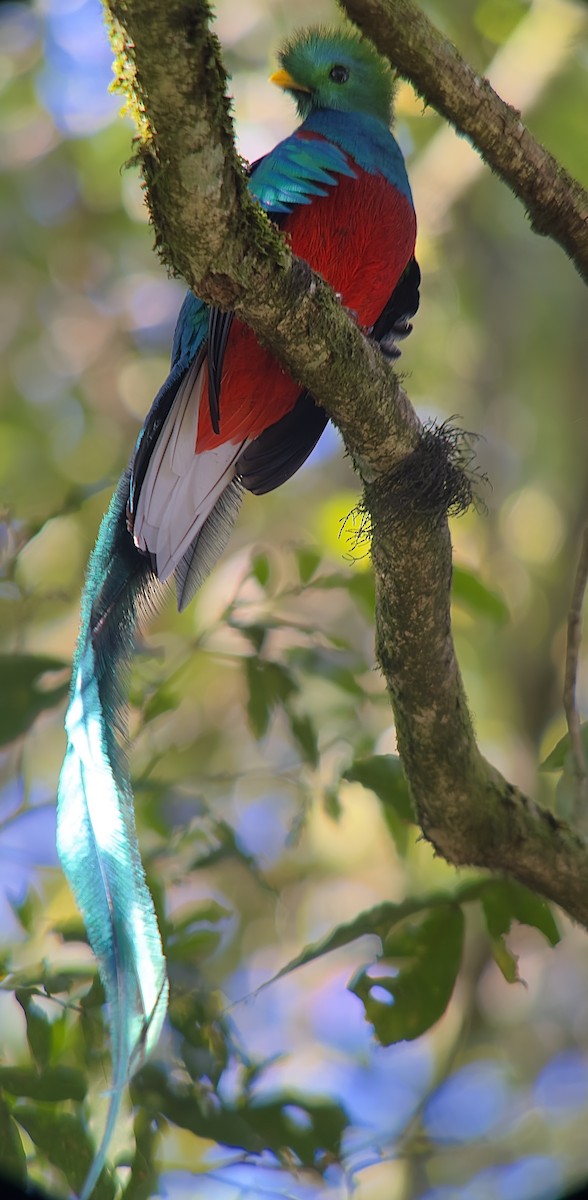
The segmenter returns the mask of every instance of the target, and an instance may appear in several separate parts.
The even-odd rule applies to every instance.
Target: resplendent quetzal
[[[183,609],[224,548],[244,489],[261,494],[286,482],[306,460],[326,426],[327,414],[284,370],[241,321],[206,305],[189,291],[182,306],[175,331],[170,374],[156,398],[101,527],[88,570],[66,727],[68,742],[58,795],[58,847],[61,861],[84,919],[106,992],[112,1037],[113,1092],[106,1132],[83,1195],[89,1195],[101,1170],[125,1081],[157,1041],[167,1006],[168,987],[160,937],[137,846],[129,772],[119,738],[125,727],[124,668],[131,658],[136,620],[153,599],[159,583],[174,574],[179,607]],[[360,325],[393,358],[418,304],[419,270],[414,258],[416,221],[402,153],[390,131],[393,74],[369,41],[354,32],[314,29],[296,35],[279,54],[280,69],[270,78],[293,97],[303,124],[250,169],[249,187],[268,214],[289,237],[291,248],[327,280]]]

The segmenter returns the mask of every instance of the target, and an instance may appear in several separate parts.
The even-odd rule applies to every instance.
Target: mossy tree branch
[[[361,476],[373,526],[373,557],[377,589],[377,647],[395,711],[400,748],[422,827],[437,849],[451,862],[503,870],[552,899],[588,927],[588,852],[575,832],[535,806],[483,759],[477,747],[453,646],[450,624],[451,548],[447,520],[425,495],[414,503],[402,503],[402,473],[423,448],[422,428],[407,398],[377,349],[361,335],[325,283],[294,257],[247,193],[233,146],[219,48],[208,27],[209,9],[204,0],[109,0],[134,90],[143,108],[146,134],[141,152],[159,250],[164,262],[210,303],[235,308],[299,381],[312,390],[341,430]]]
[[[533,136],[523,123],[519,112],[500,98],[486,79],[475,72],[463,59],[454,45],[440,33],[412,0],[338,0],[342,9],[390,60],[401,76],[408,79],[420,96],[446,118],[458,132],[467,136],[485,161],[526,206],[532,227],[537,233],[549,236],[562,246],[584,280],[588,283],[588,193]]]

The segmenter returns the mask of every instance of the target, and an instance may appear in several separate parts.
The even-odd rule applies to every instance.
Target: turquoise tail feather
[[[158,1040],[167,1007],[168,987],[164,957],[155,911],[139,855],[129,774],[121,739],[125,733],[125,675],[133,650],[135,626],[141,611],[154,601],[156,581],[149,559],[137,553],[126,527],[126,509],[129,487],[129,472],[122,477],[101,527],[89,567],[83,599],[81,628],[75,658],[66,727],[68,744],[59,784],[57,842],[61,863],[84,920],[90,944],[96,956],[109,1007],[113,1085],[105,1132],[81,1195],[83,1200],[89,1198],[103,1167],[127,1081]]]

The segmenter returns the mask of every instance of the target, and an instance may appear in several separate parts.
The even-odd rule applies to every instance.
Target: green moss
[[[149,121],[137,87],[136,64],[123,25],[116,19],[108,5],[104,2],[103,7],[104,18],[113,54],[112,70],[114,78],[110,86],[110,91],[121,96],[124,100],[120,112],[121,116],[129,115],[135,124],[140,142],[148,142],[151,137]]]

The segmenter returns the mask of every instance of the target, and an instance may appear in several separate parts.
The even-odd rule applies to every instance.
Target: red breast
[[[327,280],[362,327],[370,327],[377,320],[414,252],[417,220],[410,202],[381,175],[371,175],[353,165],[357,178],[341,177],[337,185],[326,196],[314,198],[311,205],[300,205],[285,219],[282,228],[289,237],[293,252],[304,259]],[[256,437],[293,407],[302,389],[281,367],[269,351],[260,345],[249,328],[236,319],[232,326],[225,356],[220,403],[220,435],[214,434],[210,421],[207,381],[203,390],[197,439],[197,451],[213,448],[220,443]]]

